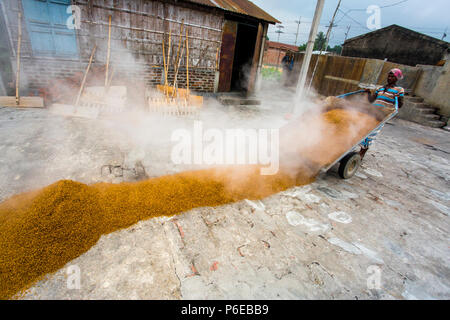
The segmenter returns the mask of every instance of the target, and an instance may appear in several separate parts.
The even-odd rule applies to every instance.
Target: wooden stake
[[[219,59],[219,53],[220,47],[218,46],[216,54],[216,71],[220,70],[219,69],[218,63]]]
[[[176,78],[177,73],[178,75],[179,61],[181,60],[180,51],[181,46],[182,38],[184,23],[184,19],[182,19],[182,22],[180,28],[179,40],[176,58],[175,63],[176,68],[175,73],[175,80]],[[174,81],[172,96],[172,98],[175,94],[177,89]],[[183,42],[183,46],[184,48],[184,44]]]
[[[168,85],[167,74],[166,66],[165,49],[165,45],[164,38],[163,36],[162,43],[163,59],[164,64],[164,68],[165,84],[165,88]],[[163,89],[165,90],[167,89]]]
[[[20,63],[21,49],[22,31],[21,26],[22,20],[22,16],[21,12],[18,12],[18,36],[16,56],[16,64],[15,87],[15,96],[4,96],[0,97],[0,106],[11,107],[36,107],[40,108],[44,107],[44,101],[42,97],[20,97],[19,90],[20,92]]]
[[[105,80],[105,88],[107,87],[108,79],[109,64],[110,60],[110,54],[111,36],[111,15],[109,15],[109,23],[108,40],[107,57],[106,65]]]
[[[88,73],[96,50],[96,45],[95,45],[92,51],[88,65],[83,78],[78,94],[76,99],[75,106],[78,106],[79,102],[82,92],[83,91],[87,76]]]
[[[111,86],[112,80],[114,73],[115,69],[113,68],[111,68],[111,72],[109,77],[107,85],[105,89],[105,93],[108,93]]]
[[[187,90],[187,98],[189,101],[189,54],[188,37],[188,29],[186,29],[186,72]]]
[[[184,50],[185,44],[185,42],[184,41],[182,46],[180,58],[178,61],[178,65],[176,65],[176,71],[175,73],[173,86],[172,97],[174,97],[175,96],[175,92],[177,84],[177,78],[178,72],[180,65],[182,59],[181,58],[182,55]],[[178,95],[177,96],[178,98]]]
[[[18,106],[20,103],[19,91],[20,75],[20,61],[21,41],[22,36],[21,21],[21,13],[19,10],[18,17],[18,36],[17,53],[17,57],[16,76],[16,105]]]
[[[171,44],[171,30],[169,30],[169,34],[168,49],[167,66],[167,70],[166,74],[168,73],[170,66],[170,60]],[[168,88],[168,87],[165,88],[166,98],[168,98],[168,93],[169,95]]]

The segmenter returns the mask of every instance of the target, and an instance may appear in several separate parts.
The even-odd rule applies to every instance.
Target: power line
[[[336,23],[338,23],[345,17],[347,17],[365,29],[371,30],[370,29],[360,23],[353,18],[348,15],[349,12],[354,11],[365,11],[368,9],[350,9],[345,12],[343,10],[339,9],[339,10],[343,15],[343,17]],[[385,8],[392,7],[406,2],[410,0],[403,0],[393,4],[381,6],[379,7],[380,9]]]
[[[389,5],[379,6],[380,9],[385,8],[392,7],[405,2],[410,1],[408,0],[403,0]],[[347,13],[353,11],[366,11],[367,9],[367,8],[365,9],[349,9],[346,11]]]
[[[338,9],[340,12],[344,14],[344,16],[348,17],[350,19],[365,29],[370,30],[370,29],[366,27],[368,26],[365,26],[359,22],[355,20],[355,19],[351,17],[345,12],[340,9]]]
[[[410,0],[402,0],[404,1],[400,1],[396,3],[389,5],[382,6],[379,8],[385,8],[395,6],[402,3],[409,1]]]

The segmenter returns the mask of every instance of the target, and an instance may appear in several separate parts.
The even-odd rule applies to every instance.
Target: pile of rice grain
[[[245,199],[260,199],[294,186],[312,183],[315,174],[304,168],[293,174],[282,169],[276,175],[260,176],[259,166],[248,166],[233,166],[213,169],[193,171],[151,179],[135,183],[108,184],[103,183],[88,185],[68,180],[59,181],[42,189],[14,196],[0,204],[0,299],[7,299],[41,279],[47,274],[57,271],[68,262],[84,253],[98,241],[100,236],[132,225],[141,220],[159,216],[169,216],[181,213],[197,207],[217,206]],[[360,121],[365,115],[356,115],[345,110],[332,110],[323,115],[323,120],[327,123],[330,135],[340,131],[344,132],[350,121]],[[323,143],[331,137],[325,135]],[[323,156],[318,153],[311,158]],[[321,148],[320,143],[315,149]]]

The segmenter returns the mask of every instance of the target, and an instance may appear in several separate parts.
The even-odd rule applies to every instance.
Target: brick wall
[[[67,61],[48,59],[39,59],[21,58],[21,74],[20,82],[23,93],[32,93],[36,94],[37,89],[47,87],[50,80],[66,78],[73,76],[76,72],[84,72],[84,70],[87,66],[87,63],[82,63],[78,61],[74,61],[66,60]],[[15,64],[13,64],[14,68],[15,70]]]
[[[285,56],[286,52],[286,50],[275,48],[268,48],[265,52],[263,58],[263,63],[265,64],[276,65],[281,64],[281,59]]]
[[[83,62],[70,60],[27,58],[21,58],[21,95],[37,94],[39,88],[46,88],[50,80],[57,79],[62,79],[71,77],[77,73],[84,73],[87,66],[88,62]],[[158,66],[150,66],[143,63],[137,63],[133,64],[117,64],[111,66],[114,70],[112,85],[120,85],[133,86],[136,84],[147,86],[153,86],[164,83],[164,77],[163,68]],[[214,85],[215,72],[213,69],[199,68],[189,68],[189,82],[191,90],[202,92],[214,92]],[[186,87],[186,69],[181,67],[177,77],[179,87]],[[175,73],[172,68],[168,73],[168,77],[169,83],[173,83]],[[93,62],[91,66],[104,66],[102,62],[97,63]]]
[[[200,92],[214,92],[214,87],[215,71],[212,69],[193,69],[189,68],[189,89]],[[177,78],[178,87],[182,88],[186,88],[186,68],[180,68]],[[175,74],[173,70],[169,70],[168,75],[168,80],[171,85],[174,79]]]

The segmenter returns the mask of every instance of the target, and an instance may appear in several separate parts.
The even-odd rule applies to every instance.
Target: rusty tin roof
[[[247,0],[186,0],[184,1],[189,2],[196,3],[202,5],[219,8],[224,10],[249,16],[275,24],[281,22],[279,21],[257,6],[251,2]]]

